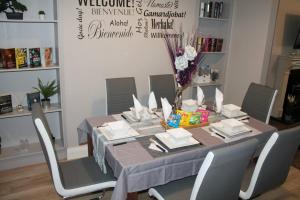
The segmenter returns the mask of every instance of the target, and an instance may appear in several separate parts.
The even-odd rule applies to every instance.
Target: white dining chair
[[[193,176],[170,182],[166,184],[149,189],[149,195],[154,197],[159,200],[180,200],[187,199],[194,200],[199,199],[208,200],[218,200],[223,199],[234,200],[238,198],[243,176],[246,168],[258,144],[258,140],[252,139],[243,142],[213,150],[208,153],[203,162],[197,176]]]
[[[300,143],[300,125],[298,127],[277,132],[273,133],[265,145],[263,149],[260,154],[251,177],[249,185],[241,190],[239,196],[243,199],[250,199],[270,190],[280,186],[284,183],[288,175],[289,170],[292,163],[297,150]]]
[[[168,101],[172,103],[173,101],[174,103],[176,92],[176,88],[174,76],[173,74],[162,74],[158,75],[150,75],[149,78],[150,92],[153,91],[155,95],[158,108],[162,108],[160,99],[163,98],[167,98]]]
[[[241,106],[241,110],[246,113],[250,116],[254,118],[264,122],[268,125],[270,118],[272,110],[275,100],[277,94],[277,90],[274,89],[260,84],[255,83],[251,83],[246,93]]]
[[[43,152],[53,181],[56,192],[61,196],[65,198],[73,197],[103,190],[109,188],[115,188],[116,180],[113,175],[111,170],[108,170],[107,174],[102,173],[101,169],[95,161],[93,157],[88,157],[62,162],[58,162],[57,157],[54,146],[52,139],[51,141],[50,129],[46,118],[39,103],[34,103],[32,106],[32,117]]]
[[[137,98],[137,93],[136,89],[135,78],[133,77],[124,77],[120,78],[112,78],[106,79],[106,89],[107,99],[106,97],[107,113],[109,115],[114,114],[118,114],[128,110],[133,106],[133,100],[132,95],[134,94]]]

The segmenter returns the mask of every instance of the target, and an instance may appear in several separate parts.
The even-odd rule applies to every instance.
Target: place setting
[[[149,136],[136,138],[140,143],[153,157],[157,157],[185,151],[190,150],[194,148],[200,148],[198,147],[202,145],[198,140],[194,139],[191,133],[185,129],[181,128],[176,128],[172,129],[169,129],[165,131],[167,132],[158,133],[152,136]]]
[[[125,111],[120,115],[122,120],[124,120],[128,123],[129,123],[131,127],[143,135],[154,134],[155,132],[159,132],[163,131],[163,129],[160,124],[160,119],[162,115],[160,111],[158,110],[157,105],[157,104],[154,92],[153,91],[149,93],[148,104],[148,108],[147,106],[143,106],[140,102],[135,96],[134,94],[132,95],[134,106],[130,107],[128,111]]]
[[[243,120],[239,120],[235,118],[226,118],[228,119],[223,119],[217,122],[212,123],[208,126],[202,128],[212,136],[216,137],[224,141],[225,142],[229,142],[241,139],[245,137],[248,137],[253,135],[253,134],[258,131],[254,129],[243,122]],[[249,116],[245,115],[243,116],[247,117]]]

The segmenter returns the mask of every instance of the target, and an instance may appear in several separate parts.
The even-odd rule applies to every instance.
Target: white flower
[[[187,60],[191,61],[194,60],[197,54],[197,53],[194,47],[193,47],[189,45],[188,45],[185,47],[185,51],[184,56],[185,56]]]
[[[177,57],[176,57],[175,61],[175,65],[177,70],[181,71],[188,67],[188,61],[185,56],[179,56]]]

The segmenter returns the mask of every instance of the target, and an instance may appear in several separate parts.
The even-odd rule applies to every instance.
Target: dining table
[[[132,126],[140,134],[139,137],[134,137],[127,140],[125,139],[108,141],[103,135],[100,128],[107,123],[122,120],[127,120],[120,114],[115,115],[88,117],[83,120],[77,128],[80,143],[87,141],[88,145],[88,152],[89,156],[94,156],[99,165],[102,170],[107,170],[104,166],[109,166],[117,180],[111,199],[116,200],[137,199],[137,192],[146,190],[152,187],[160,185],[189,176],[197,175],[197,174],[206,155],[210,150],[237,143],[254,137],[259,141],[259,145],[256,154],[259,154],[265,143],[272,133],[276,131],[274,127],[250,117],[242,122],[251,130],[248,134],[245,134],[240,137],[228,139],[214,134],[208,126],[190,128],[186,129],[199,144],[179,148],[171,149],[167,152],[153,150],[149,148],[150,138],[156,138],[155,134],[166,131],[165,127],[161,126],[159,118],[148,124],[143,122],[133,123]]]

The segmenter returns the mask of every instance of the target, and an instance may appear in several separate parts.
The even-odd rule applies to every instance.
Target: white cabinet
[[[0,69],[0,92],[10,93],[12,96],[12,102],[14,111],[6,114],[0,114],[0,131],[1,141],[0,170],[40,162],[44,159],[34,127],[31,117],[31,113],[27,108],[27,102],[26,93],[33,92],[33,87],[37,87],[39,77],[44,82],[55,80],[58,85],[61,85],[61,67],[59,61],[58,21],[57,20],[57,2],[54,0],[22,0],[21,2],[27,7],[28,11],[24,12],[24,16],[23,20],[7,20],[4,13],[0,13],[0,48],[6,49],[9,48],[40,48],[51,47],[55,55],[53,61],[54,65],[50,67],[46,67],[11,69]],[[44,111],[49,122],[50,128],[55,138],[56,149],[60,157],[65,157],[65,144],[63,139],[62,104],[61,94],[62,89],[60,86],[60,91],[58,95],[51,97],[51,108]],[[45,20],[39,20],[38,11],[43,9],[46,14]],[[25,109],[21,112],[16,111],[16,106],[21,103]]]
[[[215,1],[209,0],[200,0],[199,17],[199,28],[198,33],[201,37],[208,38],[216,38],[223,39],[222,49],[218,51],[203,52],[203,57],[202,61],[198,66],[199,70],[202,67],[209,65],[210,68],[218,71],[219,75],[218,79],[216,81],[212,81],[207,83],[200,83],[197,81],[197,77],[195,77],[193,85],[194,87],[194,94],[196,90],[195,86],[200,86],[209,93],[209,96],[214,95],[214,91],[210,91],[216,87],[221,87],[222,89],[225,80],[225,76],[228,54],[228,50],[230,41],[230,34],[233,4],[233,0],[222,0],[224,1],[219,0]],[[207,17],[204,13],[204,17],[201,13],[201,5],[204,3],[208,3],[213,1],[213,6],[215,2],[223,2],[223,10],[222,14],[219,18],[211,17]]]

